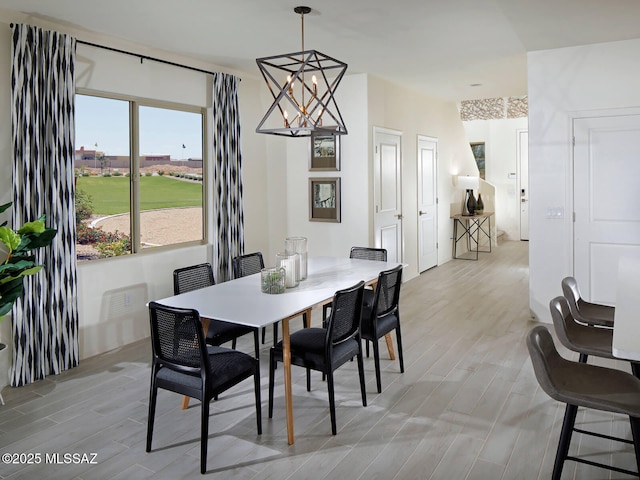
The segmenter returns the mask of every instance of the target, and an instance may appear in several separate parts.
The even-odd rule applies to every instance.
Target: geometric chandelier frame
[[[342,135],[348,133],[334,96],[335,92],[347,69],[347,64],[315,50],[304,50],[304,14],[311,10],[307,7],[297,7],[294,11],[302,15],[302,40],[303,50],[299,52],[260,58],[256,60],[257,64],[273,98],[273,102],[256,128],[256,132],[276,135],[296,137],[314,134],[329,135]]]

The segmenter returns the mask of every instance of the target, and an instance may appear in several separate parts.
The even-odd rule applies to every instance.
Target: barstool
[[[588,302],[582,298],[576,279],[573,277],[565,277],[561,282],[564,297],[568,300],[571,312],[577,321],[590,325],[596,325],[613,328],[615,308],[607,305]]]
[[[632,375],[619,370],[566,360],[557,351],[550,333],[544,326],[536,326],[527,335],[527,345],[537,380],[543,390],[552,398],[566,404],[566,408],[557,451],[553,470],[552,479],[556,480],[560,479],[565,460],[570,460],[639,477],[640,467],[640,380]],[[620,441],[634,445],[637,468],[636,472],[595,462],[582,458],[568,455],[571,438],[573,431],[596,436],[610,440]],[[595,434],[574,428],[578,406],[622,414],[629,416],[633,441],[622,439],[601,434]]]
[[[570,308],[570,304],[565,297],[559,296],[550,301],[550,310],[553,321],[556,334],[560,342],[567,348],[575,352],[579,353],[579,363],[586,363],[589,355],[612,359],[618,359],[612,354],[613,329],[587,325],[577,322]],[[640,378],[640,365],[635,362],[630,362],[632,371],[635,377]]]

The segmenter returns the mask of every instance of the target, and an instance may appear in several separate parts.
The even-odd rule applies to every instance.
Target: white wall
[[[459,209],[462,199],[459,191],[453,187],[452,176],[460,173],[477,175],[477,169],[455,104],[432,99],[372,76],[358,74],[345,76],[335,95],[349,133],[342,137],[342,169],[338,172],[308,172],[309,139],[287,139],[287,235],[303,235],[309,238],[310,254],[346,256],[353,245],[374,246],[373,225],[373,159],[372,147],[374,126],[403,131],[402,146],[403,217],[404,244],[405,280],[418,275],[417,210],[417,134],[439,138],[438,182],[439,210],[439,245],[438,264],[451,260],[452,222],[449,217],[452,209]],[[308,177],[338,176],[342,179],[342,223],[308,222]]]
[[[404,261],[409,265],[405,268],[404,279],[410,279],[418,274],[417,260],[418,256],[417,231],[418,227],[417,188],[417,135],[424,135],[438,138],[438,196],[439,200],[438,217],[438,265],[452,259],[452,226],[451,213],[459,213],[463,194],[454,186],[453,177],[460,175],[478,175],[477,167],[468,143],[456,104],[430,98],[375,77],[369,77],[368,95],[369,101],[368,131],[371,138],[368,142],[369,158],[373,158],[372,149],[372,130],[374,126],[388,128],[403,132],[402,142],[403,168],[402,177],[403,197]],[[372,193],[368,205],[373,203]]]
[[[640,91],[637,80],[640,73],[640,39],[528,53],[529,115],[530,240],[530,306],[534,314],[542,320],[551,321],[547,302],[561,293],[560,282],[563,277],[573,273],[572,204],[572,176],[571,117],[579,112],[608,109],[614,114],[625,108],[640,106]],[[562,207],[565,213],[563,219],[546,219],[546,209]]]
[[[463,122],[469,143],[485,142],[485,180],[495,186],[496,190],[495,199],[495,221],[497,229],[505,231],[505,240],[520,240],[520,197],[518,191],[518,180],[509,178],[509,173],[516,173],[520,170],[517,164],[517,140],[518,132],[528,128],[528,122],[527,118],[511,119],[478,120]]]
[[[309,137],[286,139],[286,201],[287,229],[281,233],[281,243],[275,247],[283,249],[285,236],[304,236],[308,238],[309,255],[325,255],[348,256],[351,246],[357,245],[370,246],[369,235],[370,229],[368,183],[369,162],[367,144],[368,138],[366,121],[367,101],[367,75],[346,75],[336,91],[336,99],[349,134],[341,136],[341,171],[309,171],[310,141]],[[341,223],[309,221],[309,178],[339,177],[341,181]]]

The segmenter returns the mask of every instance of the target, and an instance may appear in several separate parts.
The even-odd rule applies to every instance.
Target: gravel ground
[[[147,211],[141,212],[141,242],[150,245],[164,245],[202,239],[202,207],[185,207]],[[111,232],[118,231],[128,233],[130,224],[129,213],[102,218],[92,222],[94,226],[100,227],[104,230]]]
[[[202,207],[185,207],[141,212],[141,239],[143,243],[150,246],[155,245],[163,245],[198,240],[202,237]],[[104,231],[129,233],[130,225],[129,213],[107,217],[93,217],[91,223],[94,227],[101,227]],[[99,253],[90,245],[78,245],[76,247],[78,258],[86,260],[99,258]]]

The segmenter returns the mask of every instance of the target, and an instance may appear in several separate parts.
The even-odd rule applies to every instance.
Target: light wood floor
[[[268,345],[262,347],[263,435],[256,436],[252,384],[248,380],[212,403],[207,478],[216,479],[538,479],[550,478],[564,407],[546,396],[537,386],[523,339],[533,325],[528,308],[528,243],[506,242],[491,253],[481,254],[479,262],[453,260],[403,284],[401,307],[406,372],[400,375],[397,361],[383,357],[383,394],[376,394],[372,359],[365,359],[369,407],[361,407],[355,361],[336,371],[337,436],[331,435],[326,386],[316,373],[310,394],[306,392],[303,369],[293,368],[296,445],[287,447],[283,397],[282,370],[278,368],[274,419],[266,419]],[[192,400],[190,409],[181,412],[179,395],[160,391],[152,453],[144,453],[148,398],[150,343],[144,341],[83,361],[80,367],[26,387],[3,389],[6,406],[0,408],[0,453],[41,453],[42,463],[35,465],[0,464],[0,478],[23,479],[166,479],[199,478],[199,403]],[[575,434],[573,452],[630,469],[636,469],[631,447]],[[580,411],[578,421],[597,431],[630,437],[627,420],[622,416]],[[569,462],[562,478],[593,479],[626,478],[619,474]],[[45,454],[96,453],[95,464],[45,464]],[[238,348],[252,352],[251,338],[245,339]],[[624,362],[611,362],[611,366],[628,369]]]

